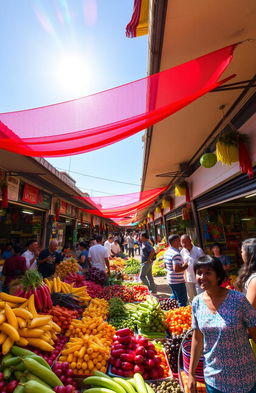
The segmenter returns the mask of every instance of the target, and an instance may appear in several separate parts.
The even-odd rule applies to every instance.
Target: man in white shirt
[[[196,277],[194,271],[194,265],[198,258],[205,255],[202,249],[192,244],[190,236],[186,234],[181,236],[181,241],[182,249],[180,253],[184,262],[188,264],[185,274],[185,278],[188,297],[190,304],[191,304],[194,297],[198,294],[202,292],[196,281]]]
[[[39,256],[39,252],[38,243],[36,240],[30,240],[28,243],[27,249],[22,255],[26,260],[26,269],[29,270],[37,270],[37,257]]]
[[[106,272],[107,269],[108,274],[110,274],[110,270],[108,254],[108,250],[103,246],[102,241],[103,240],[102,236],[98,235],[96,238],[96,245],[90,247],[88,257],[89,262],[91,266],[96,268],[105,272]]]
[[[113,243],[113,235],[110,234],[108,237],[108,240],[105,241],[104,246],[108,251],[108,257],[112,256],[111,255],[111,247]]]

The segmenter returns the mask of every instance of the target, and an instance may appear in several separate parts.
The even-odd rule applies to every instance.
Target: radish
[[[155,361],[152,359],[146,359],[145,364],[146,367],[150,369],[154,367],[155,365]]]
[[[156,351],[154,350],[147,350],[145,356],[148,358],[154,358],[156,354]]]
[[[144,365],[139,364],[141,365],[137,365],[137,363],[134,367],[134,373],[138,373],[143,374],[145,370],[143,366]]]
[[[134,359],[135,363],[138,364],[142,364],[145,360],[145,358],[141,355],[136,355]]]
[[[132,370],[133,368],[133,364],[131,362],[125,361],[127,362],[122,362],[121,367],[123,370]]]
[[[146,352],[145,348],[142,346],[138,346],[135,351],[136,355],[140,355],[145,356]]]

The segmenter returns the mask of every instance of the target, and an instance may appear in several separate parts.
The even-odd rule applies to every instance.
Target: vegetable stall
[[[12,290],[12,294],[0,293],[0,392],[5,393],[76,393],[80,392],[93,393],[137,393],[170,392],[179,393],[183,391],[178,380],[178,353],[183,336],[191,326],[191,307],[178,308],[176,301],[169,299],[158,299],[150,295],[147,288],[134,279],[134,275],[138,268],[138,261],[118,258],[111,261],[111,273],[110,277],[95,269],[82,275],[76,259],[64,261],[60,264],[54,276],[43,280],[38,272],[28,271]]]

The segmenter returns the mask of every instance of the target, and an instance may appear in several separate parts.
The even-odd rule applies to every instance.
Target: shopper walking
[[[170,246],[164,255],[164,261],[167,271],[167,281],[171,288],[173,293],[174,298],[178,301],[180,307],[187,305],[187,293],[185,284],[184,273],[188,266],[188,263],[184,263],[181,256],[179,250],[181,246],[180,235],[174,234],[169,236],[168,241]]]
[[[81,253],[79,259],[79,263],[85,271],[88,271],[90,267],[89,260],[89,243],[88,241],[86,242],[80,242],[79,245]]]
[[[134,239],[131,233],[129,233],[127,237],[128,249],[128,256],[134,258]]]
[[[142,231],[141,236],[142,247],[141,250],[141,263],[140,278],[144,285],[146,285],[149,289],[152,294],[157,294],[157,289],[153,278],[152,271],[153,262],[155,257],[155,253],[154,249],[150,243],[149,242],[149,237],[147,233]]]
[[[128,251],[128,240],[127,239],[128,235],[129,234],[125,233],[124,238],[124,243],[123,244],[124,248],[124,252],[127,253]]]
[[[181,236],[181,241],[182,249],[180,253],[184,262],[188,264],[188,266],[184,274],[185,279],[188,298],[190,304],[192,304],[193,298],[198,294],[202,292],[200,287],[196,281],[196,277],[194,271],[194,265],[198,258],[204,255],[203,250],[199,247],[193,245],[192,241],[189,235],[185,234]]]
[[[253,306],[256,310],[256,238],[251,238],[243,241],[241,249],[241,254],[244,264],[239,272],[238,278],[235,285],[238,289],[246,294],[248,300]]]
[[[108,274],[110,274],[110,270],[108,254],[108,250],[103,245],[103,239],[101,235],[96,236],[96,245],[93,246],[89,248],[89,254],[88,256],[89,262],[91,266],[96,268],[105,272],[106,272],[107,269]]]
[[[25,274],[26,269],[26,261],[25,257],[21,256],[21,247],[18,245],[14,245],[12,248],[13,255],[9,258],[6,259],[4,263],[2,274],[4,276],[3,289],[4,292],[9,292],[9,286],[12,280],[16,279]]]
[[[27,245],[27,249],[22,255],[26,260],[26,268],[29,270],[37,270],[37,259],[39,255],[39,249],[38,242],[35,240],[30,240]]]
[[[40,272],[44,279],[45,278],[52,276],[55,272],[56,266],[61,260],[61,255],[57,251],[58,247],[58,243],[57,240],[52,239],[49,244],[49,247],[41,251],[37,260],[39,274]]]
[[[192,323],[193,333],[190,365],[189,370],[188,387],[189,393],[197,393],[196,387],[195,372],[200,356],[204,353],[204,377],[208,393],[256,393],[256,360],[252,351],[248,338],[248,332],[255,341],[256,339],[256,311],[243,294],[235,291],[220,287],[226,276],[224,269],[221,263],[218,259],[207,255],[199,258],[194,267],[198,283],[204,291],[193,300],[193,319]]]

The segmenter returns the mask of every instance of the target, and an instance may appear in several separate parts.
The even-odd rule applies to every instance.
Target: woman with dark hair
[[[256,238],[252,238],[245,240],[242,244],[241,250],[241,254],[244,264],[239,272],[238,278],[236,282],[236,287],[241,291],[245,293],[249,302],[256,308]]]
[[[219,259],[221,262],[225,271],[227,272],[231,270],[231,262],[229,257],[225,255],[223,255],[222,251],[222,247],[219,243],[215,243],[211,246],[211,250],[212,252],[214,257]]]
[[[194,267],[197,281],[204,292],[195,297],[192,304],[192,324],[193,332],[188,384],[189,393],[196,393],[196,388],[195,371],[202,353],[204,354],[204,376],[207,389],[207,393],[256,393],[256,361],[248,339],[248,331],[255,342],[256,338],[256,311],[243,294],[233,290],[229,290],[220,286],[225,278],[226,274],[220,261],[210,256],[206,255],[199,258]]]

